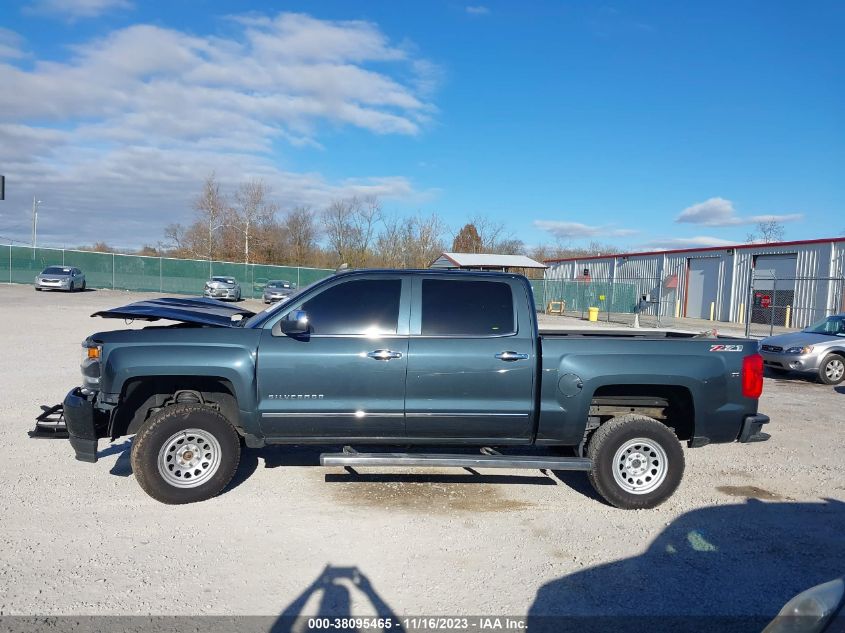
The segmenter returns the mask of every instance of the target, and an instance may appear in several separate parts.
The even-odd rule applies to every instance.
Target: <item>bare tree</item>
[[[321,232],[315,221],[314,215],[310,208],[304,206],[300,206],[287,213],[283,220],[282,224],[287,231],[293,262],[299,265],[313,264],[314,254],[317,249],[317,241]]]
[[[746,236],[746,243],[752,243],[758,242],[765,243],[779,242],[784,240],[785,232],[785,228],[782,223],[773,219],[764,221],[758,222],[756,226],[756,232],[749,232]]]
[[[224,214],[229,207],[225,197],[220,191],[220,187],[215,175],[211,173],[205,180],[201,194],[195,199],[194,207],[199,216],[199,221],[207,232],[206,251],[209,262],[213,260],[214,240],[215,232],[222,227]]]
[[[481,243],[482,252],[498,252],[500,246],[503,242],[513,239],[511,235],[507,233],[505,225],[502,223],[493,221],[488,216],[477,216],[472,219],[472,224],[476,227]]]
[[[226,224],[238,231],[243,239],[243,255],[245,264],[250,262],[250,240],[257,238],[261,242],[261,234],[260,229],[266,229],[272,224],[276,211],[276,206],[268,200],[269,188],[263,180],[252,180],[241,184],[235,195],[235,204],[231,211],[231,223]]]
[[[400,219],[394,215],[383,219],[383,227],[376,239],[374,246],[374,256],[379,265],[390,268],[403,268],[407,266],[408,219]]]
[[[173,252],[173,254],[183,257],[202,258],[207,254],[207,237],[203,225],[199,222],[195,222],[192,226],[186,227],[178,223],[168,225],[165,229],[165,248]]]
[[[324,232],[330,247],[337,257],[337,264],[346,263],[354,267],[366,266],[369,255],[369,251],[373,243],[377,224],[382,218],[381,204],[376,197],[363,198],[353,197],[333,201],[322,214]]]
[[[411,219],[411,230],[406,239],[406,250],[408,254],[406,265],[410,267],[419,268],[427,267],[445,248],[443,237],[446,232],[445,224],[438,214],[432,212],[429,216],[417,215]]]

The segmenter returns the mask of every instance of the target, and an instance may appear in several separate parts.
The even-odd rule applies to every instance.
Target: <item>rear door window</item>
[[[431,336],[499,336],[512,334],[516,332],[512,291],[509,284],[500,282],[469,280],[422,279],[421,334]]]
[[[307,312],[314,335],[381,335],[397,333],[401,292],[401,279],[376,279],[349,281],[340,283],[325,290],[302,304],[301,309]]]

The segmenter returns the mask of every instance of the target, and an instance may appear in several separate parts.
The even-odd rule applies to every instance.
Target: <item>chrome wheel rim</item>
[[[639,495],[650,493],[660,486],[666,477],[668,470],[668,458],[664,449],[655,441],[644,438],[636,438],[625,443],[616,451],[613,461],[613,473],[614,479],[618,486],[628,493]]]
[[[829,362],[828,362],[825,368],[825,374],[828,379],[834,381],[841,380],[845,371],[845,362],[835,359]]]
[[[192,428],[177,432],[164,442],[158,456],[158,470],[163,479],[170,485],[180,488],[192,488],[200,486],[213,476],[219,468],[221,460],[221,450],[219,442],[211,433],[198,429]]]

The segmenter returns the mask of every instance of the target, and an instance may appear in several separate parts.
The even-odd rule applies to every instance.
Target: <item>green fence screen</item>
[[[532,280],[531,283],[534,294],[537,310],[544,311],[550,301],[565,301],[566,312],[584,312],[590,307],[597,307],[601,312],[622,313],[634,314],[638,300],[638,288],[637,284],[615,281],[592,281],[588,282],[571,280]]]
[[[0,282],[32,284],[36,275],[49,265],[75,266],[84,271],[88,287],[137,291],[200,295],[203,290],[205,281],[212,275],[235,277],[241,285],[243,297],[260,298],[266,281],[279,279],[295,282],[299,288],[335,273],[333,269],[323,269],[214,261],[151,257],[46,248],[0,245]]]

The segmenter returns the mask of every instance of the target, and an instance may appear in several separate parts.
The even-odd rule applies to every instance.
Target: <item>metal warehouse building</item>
[[[579,304],[591,304],[609,312],[631,312],[637,305],[645,314],[758,324],[796,328],[803,327],[828,315],[845,311],[843,300],[843,277],[845,273],[845,238],[826,239],[633,253],[551,260],[547,261],[545,300],[567,300],[571,309],[584,309]]]

